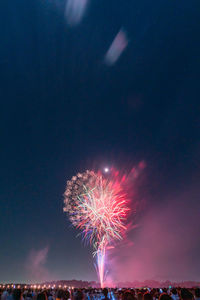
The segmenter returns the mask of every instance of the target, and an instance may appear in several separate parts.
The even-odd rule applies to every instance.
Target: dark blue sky
[[[93,279],[95,275],[90,248],[84,248],[62,211],[63,194],[66,180],[78,171],[82,171],[93,166],[112,165],[122,168],[136,164],[143,159],[147,163],[145,192],[150,206],[163,202],[170,193],[181,195],[183,189],[194,190],[199,196],[199,152],[200,148],[199,105],[200,88],[199,84],[200,50],[199,36],[200,32],[200,1],[176,0],[133,1],[127,0],[91,0],[86,15],[78,26],[70,28],[64,17],[65,0],[22,0],[14,1],[2,0],[0,6],[0,92],[1,98],[0,121],[0,199],[1,203],[0,220],[1,251],[0,256],[0,281],[14,281],[37,280],[37,276],[59,279]],[[117,33],[122,27],[126,30],[129,40],[128,47],[115,65],[110,67],[104,64],[104,56]],[[198,251],[200,242],[197,234],[197,242],[188,253],[194,265],[199,267]],[[35,271],[38,275],[32,274],[26,265],[41,253],[42,258]],[[200,274],[195,270],[187,276],[193,279],[199,279]],[[194,198],[192,205],[199,207],[199,197]],[[191,199],[190,194],[182,201],[187,205]],[[170,279],[170,272],[164,275]]]

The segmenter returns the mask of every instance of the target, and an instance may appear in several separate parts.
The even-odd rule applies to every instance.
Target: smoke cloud
[[[109,258],[110,262],[110,272],[114,281],[117,282],[132,281],[137,280],[142,281],[150,279],[153,280],[170,280],[174,281],[193,280],[200,281],[200,262],[199,257],[200,249],[199,236],[200,220],[199,216],[200,212],[200,203],[199,201],[200,187],[194,187],[186,191],[182,192],[179,196],[175,195],[168,196],[158,203],[154,203],[152,206],[147,208],[138,224],[138,228],[134,230],[129,238],[134,243],[125,243],[116,249]]]
[[[25,265],[26,270],[28,274],[28,279],[29,277],[31,281],[35,281],[38,282],[49,279],[49,273],[45,265],[46,263],[49,250],[49,247],[46,247],[38,250],[32,249],[28,255]]]

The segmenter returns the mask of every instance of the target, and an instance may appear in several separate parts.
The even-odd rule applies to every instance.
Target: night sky
[[[0,235],[1,239],[0,264],[0,281],[34,281],[48,279],[96,279],[90,248],[83,245],[63,213],[63,195],[67,179],[77,172],[94,167],[101,168],[107,165],[126,170],[142,161],[147,162],[139,194],[145,197],[145,205],[137,220],[139,226],[131,235],[130,239],[135,243],[137,250],[122,250],[124,256],[137,258],[138,268],[133,274],[128,275],[130,279],[186,279],[200,280],[200,234],[200,189],[199,185],[200,173],[200,112],[199,108],[200,86],[200,39],[200,2],[191,0],[139,0],[91,0],[82,21],[76,27],[68,24],[64,14],[65,0],[20,0],[16,1],[0,0],[0,92],[1,98],[0,121]],[[113,40],[122,27],[126,32],[129,40],[128,46],[116,63],[111,66],[105,65],[104,58]],[[144,260],[141,247],[149,248],[152,252],[157,249],[156,257],[150,256],[146,266],[148,272],[138,263]],[[153,246],[147,230],[152,224]],[[115,262],[116,269],[120,271],[120,261]],[[145,245],[144,234],[149,236]],[[161,242],[165,249],[159,251]]]

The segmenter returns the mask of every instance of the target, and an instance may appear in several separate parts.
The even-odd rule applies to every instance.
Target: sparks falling
[[[123,239],[123,236],[127,229],[126,223],[129,210],[127,196],[123,184],[125,180],[124,176],[119,179],[116,173],[108,179],[103,176],[100,172],[96,173],[92,171],[87,171],[83,173],[79,173],[69,181],[67,181],[67,187],[64,196],[65,196],[64,203],[64,209],[68,214],[70,220],[75,227],[80,230],[83,240],[91,244],[94,250],[93,254],[97,259],[97,269],[101,287],[104,287],[105,275],[105,258],[107,249],[113,245],[114,241]]]

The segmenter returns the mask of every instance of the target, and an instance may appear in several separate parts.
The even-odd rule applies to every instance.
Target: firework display
[[[64,210],[68,215],[70,220],[75,227],[80,230],[83,240],[91,244],[94,250],[93,255],[97,257],[97,268],[101,285],[103,288],[105,273],[104,266],[106,250],[108,247],[112,245],[115,240],[119,240],[123,238],[123,233],[127,230],[125,225],[129,209],[127,203],[127,196],[123,188],[124,177],[120,181],[117,177],[105,178],[100,172],[96,173],[93,171],[87,171],[83,173],[79,173],[71,178],[71,180],[67,181],[67,186],[64,195]]]

